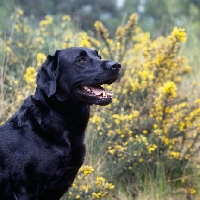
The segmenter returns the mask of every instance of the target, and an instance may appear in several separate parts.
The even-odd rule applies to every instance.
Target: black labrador
[[[101,84],[111,84],[117,80],[120,67],[120,63],[107,60],[102,60],[97,51],[86,48],[79,48],[75,47],[62,50],[57,50],[54,56],[48,56],[46,60],[39,70],[37,77],[37,86],[35,94],[28,97],[18,111],[0,127],[0,200],[58,200],[71,185],[79,169],[84,161],[85,153],[84,136],[89,117],[89,108],[91,104],[106,105],[112,102],[112,93],[104,89]]]

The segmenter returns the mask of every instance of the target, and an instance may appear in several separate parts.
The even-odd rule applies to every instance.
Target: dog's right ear
[[[54,56],[52,56],[48,55],[46,60],[42,65],[38,72],[36,81],[37,83],[37,87],[43,91],[48,97],[51,97],[56,91],[56,79],[57,61],[57,56],[58,52],[57,50]]]

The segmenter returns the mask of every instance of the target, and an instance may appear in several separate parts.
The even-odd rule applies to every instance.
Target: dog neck
[[[62,102],[57,100],[55,96],[50,97],[50,98],[38,88],[37,87],[35,94],[31,97],[42,110],[45,106],[46,107],[51,110],[50,112],[55,114],[61,116],[63,120],[67,122],[66,124],[67,124],[71,125],[68,128],[81,132],[85,131],[89,118],[90,111],[90,107],[88,104],[81,102],[73,102],[73,101],[69,99],[65,101]],[[78,130],[80,129],[81,126],[83,130]],[[58,125],[59,128],[62,125]]]

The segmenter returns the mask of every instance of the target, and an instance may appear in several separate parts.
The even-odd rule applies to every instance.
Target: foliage
[[[180,187],[191,187],[194,183],[192,179],[181,181],[181,177],[192,173],[191,162],[195,162],[194,156],[199,148],[199,109],[199,100],[191,104],[182,94],[177,91],[183,75],[188,73],[192,70],[188,65],[187,58],[178,54],[182,43],[186,41],[186,35],[185,30],[175,27],[171,34],[165,38],[161,37],[151,41],[149,33],[144,33],[140,29],[135,27],[136,21],[135,15],[131,15],[130,19],[125,27],[120,29],[125,32],[116,31],[116,38],[113,40],[109,39],[105,28],[102,24],[98,23],[97,30],[98,34],[104,40],[98,45],[93,42],[93,46],[97,47],[104,56],[116,59],[120,57],[124,71],[119,83],[113,89],[115,96],[113,103],[92,116],[89,134],[99,133],[99,137],[96,136],[97,140],[93,144],[99,143],[98,148],[103,144],[107,151],[107,161],[105,169],[110,169],[112,165],[112,172],[116,179],[124,181],[130,181],[130,177],[135,179],[136,184],[148,175],[152,178],[157,176],[158,169],[162,168],[162,173],[166,180]],[[134,33],[132,40],[133,48],[130,40],[128,47],[125,42],[120,42],[120,49],[125,49],[125,53],[121,53],[122,57],[116,52],[120,37],[122,35],[121,39],[131,31]],[[127,26],[132,23],[134,26]],[[108,89],[112,88],[108,85]]]
[[[66,199],[65,198],[69,200],[78,199],[86,200],[103,198],[108,199],[109,192],[112,190],[113,190],[114,186],[113,184],[106,182],[105,178],[98,176],[91,176],[91,175],[94,171],[94,170],[91,166],[87,166],[87,165],[81,167],[76,178],[76,179],[72,185],[71,189],[70,190],[67,194],[63,196],[63,199]]]
[[[1,85],[0,106],[1,124],[20,106],[25,97],[34,92],[36,72],[44,61],[47,54],[52,53],[57,49],[65,48],[73,46],[84,46],[98,49],[103,58],[120,61],[123,67],[118,81],[112,86],[104,86],[114,92],[113,103],[105,107],[93,107],[86,140],[88,150],[86,163],[93,166],[95,170],[95,175],[91,166],[85,166],[81,168],[73,186],[63,199],[92,199],[99,198],[105,195],[112,196],[118,195],[120,182],[122,188],[132,194],[145,189],[144,184],[160,177],[174,190],[183,191],[192,196],[197,191],[194,175],[194,169],[199,167],[195,156],[199,149],[199,136],[200,126],[199,122],[200,108],[200,100],[190,101],[182,94],[180,89],[182,77],[191,71],[186,57],[180,54],[181,45],[186,41],[186,33],[184,29],[175,27],[168,37],[162,36],[152,40],[148,32],[144,32],[137,26],[137,16],[133,13],[126,24],[117,28],[115,38],[111,39],[109,32],[99,20],[95,23],[98,39],[84,32],[76,30],[71,23],[71,18],[67,15],[54,17],[49,15],[39,22],[39,26],[36,30],[23,15],[23,10],[18,10],[11,18],[12,25],[11,32],[2,34],[0,43],[2,52],[0,76]],[[105,180],[112,180],[112,184]]]
[[[62,0],[53,0],[49,1],[43,0],[28,1],[22,0],[8,0],[6,1],[0,0],[0,8],[1,10],[0,14],[1,18],[0,23],[0,29],[4,28],[8,23],[9,25],[7,18],[8,14],[14,11],[16,7],[20,7],[24,12],[26,17],[30,18],[33,16],[39,21],[47,15],[69,15],[72,19],[74,24],[81,29],[89,31],[94,31],[94,27],[92,25],[97,20],[101,20],[108,28],[113,37],[113,33],[118,24],[124,24],[129,15],[134,12],[139,16],[139,20],[140,26],[146,31],[150,31],[155,36],[162,34],[166,35],[174,26],[184,26],[194,24],[198,25],[199,19],[200,4],[198,0],[171,0],[165,1],[153,0],[149,1],[139,0],[128,0],[106,1],[98,0],[94,1],[90,0],[75,0],[77,1],[70,0],[66,1]],[[197,32],[199,29],[199,25],[196,30]],[[121,4],[121,6],[117,5]]]
[[[1,116],[0,123],[6,120],[22,102],[21,102],[24,98],[34,91],[35,87],[35,79],[38,67],[40,67],[46,58],[47,54],[55,52],[55,50],[59,48],[61,49],[73,46],[87,46],[86,33],[80,31],[73,34],[73,26],[71,23],[71,18],[67,15],[57,16],[57,18],[47,15],[45,19],[41,20],[37,29],[33,26],[31,26],[32,22],[28,21],[24,16],[22,10],[19,9],[10,17],[11,25],[10,31],[3,32],[0,39],[1,55],[0,86],[1,84],[0,93],[1,104],[0,115]],[[23,78],[25,73],[25,79]]]
[[[53,0],[49,1],[43,0],[28,1],[24,0],[10,0],[6,1],[0,0],[0,8],[2,12],[0,14],[3,18],[5,20],[7,13],[11,13],[17,7],[21,8],[24,12],[24,15],[29,18],[33,16],[39,21],[47,15],[69,15],[73,20],[77,27],[81,28],[83,30],[94,30],[93,26],[90,26],[97,20],[101,20],[108,24],[112,25],[114,23],[115,25],[117,20],[118,22],[119,11],[116,4],[115,0],[106,1],[98,0],[94,1],[90,0],[67,0],[69,1],[61,0]],[[6,24],[2,19],[2,23],[5,27]],[[107,20],[108,18],[112,18],[112,20]],[[1,19],[0,21],[0,30],[1,28]]]
[[[180,26],[180,25],[184,26],[194,24],[198,24],[199,18],[200,7],[198,1],[194,0],[175,0],[177,1],[172,0],[164,1],[154,0],[150,1],[136,0],[125,0],[124,3],[123,7],[121,9],[121,13],[124,13],[129,15],[134,12],[138,14],[139,18],[140,25],[146,32],[146,30],[150,31],[153,35],[168,34],[171,29],[175,26]]]

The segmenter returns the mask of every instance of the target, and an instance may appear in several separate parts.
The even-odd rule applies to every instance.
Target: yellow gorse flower
[[[37,53],[37,59],[36,57],[37,61],[37,66],[39,67],[43,64],[46,59],[46,55],[42,53]]]
[[[196,192],[197,191],[193,188],[190,188],[189,191],[190,194],[195,194]]]
[[[62,15],[62,20],[65,21],[70,21],[71,19],[72,18],[68,15],[64,15],[63,17]]]
[[[41,23],[39,23],[41,27],[44,26],[48,25],[53,23],[53,17],[49,15],[48,15],[44,17],[46,18],[45,19],[41,21],[39,22]]]
[[[91,166],[87,165],[82,166],[79,170],[79,172],[81,172],[85,175],[87,175],[93,172],[94,172],[94,170]]]
[[[150,144],[148,147],[148,151],[150,154],[157,149],[157,145],[155,144]]]
[[[17,11],[19,15],[23,15],[24,12],[22,12],[24,11],[20,9]]]
[[[174,31],[173,29],[172,34],[173,35],[181,42],[184,43],[186,40],[186,33],[184,28],[182,28],[174,27]]]
[[[170,155],[176,159],[178,159],[180,156],[180,152],[173,151],[169,154],[172,154]]]
[[[86,196],[84,195],[90,195],[88,196],[92,198],[90,199],[97,199],[105,196],[108,195],[109,191],[113,190],[114,189],[114,185],[112,183],[108,183],[104,177],[92,175],[93,176],[89,175],[94,172],[94,168],[88,165],[83,165],[79,170],[77,177],[73,183],[68,194],[69,199],[83,199],[81,198]],[[90,181],[92,177],[94,181]]]
[[[78,193],[75,198],[76,199],[80,199],[80,197],[81,197]]]
[[[170,96],[171,97],[176,97],[176,92],[177,88],[174,82],[173,81],[169,81],[167,82],[166,82],[162,88],[163,93]]]
[[[30,66],[30,68],[29,66],[26,70],[26,73],[24,75],[25,80],[27,84],[27,86],[25,87],[29,88],[33,87],[34,89],[36,86],[36,75],[37,73],[35,68]]]

